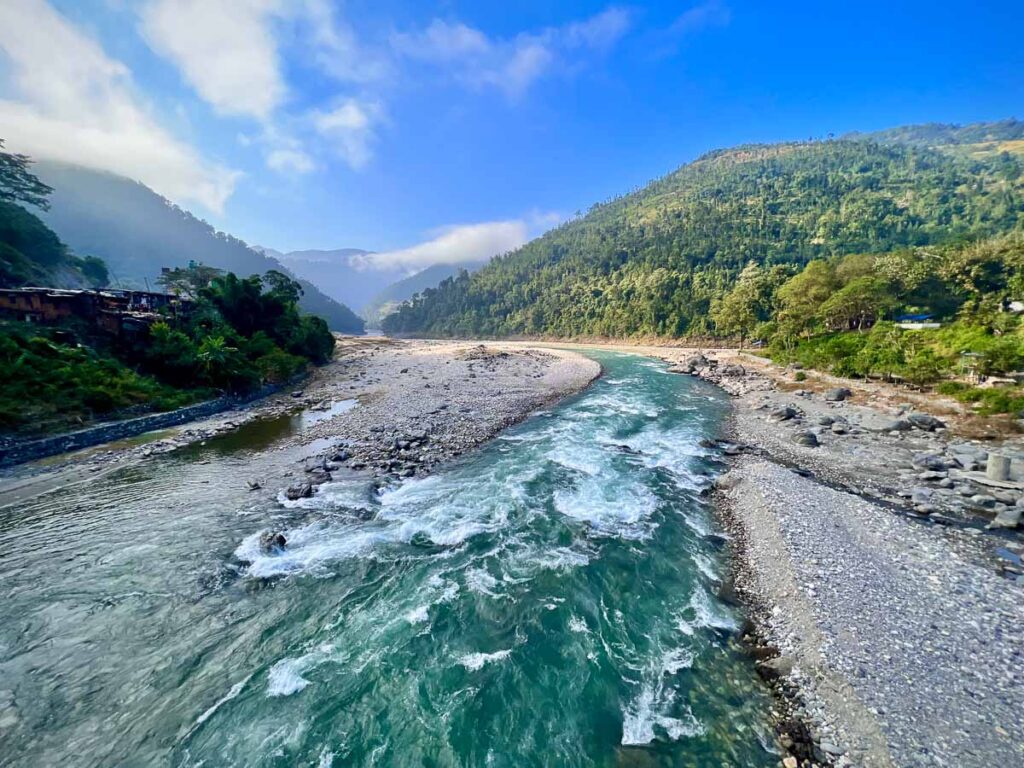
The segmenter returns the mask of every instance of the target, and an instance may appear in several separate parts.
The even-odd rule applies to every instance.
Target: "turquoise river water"
[[[769,766],[777,762],[766,717],[771,701],[733,640],[740,618],[716,597],[726,555],[702,493],[718,469],[699,441],[717,433],[727,406],[718,390],[642,357],[597,353],[606,375],[585,392],[533,417],[439,474],[376,495],[366,479],[341,479],[298,504],[246,492],[244,479],[290,457],[274,446],[282,428],[231,435],[23,503],[0,508],[0,766]],[[263,554],[255,542],[267,527],[285,531],[289,544],[284,553]]]

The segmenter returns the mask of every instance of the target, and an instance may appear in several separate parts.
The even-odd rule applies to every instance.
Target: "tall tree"
[[[29,169],[32,160],[27,155],[4,152],[4,141],[0,138],[0,202],[27,204],[43,210],[49,210],[48,197],[53,190],[37,178]]]

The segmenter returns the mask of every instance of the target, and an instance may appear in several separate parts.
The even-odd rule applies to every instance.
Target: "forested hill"
[[[500,335],[529,334],[625,336],[706,334],[715,331],[707,315],[712,301],[722,296],[746,264],[804,264],[813,259],[848,253],[889,251],[903,247],[985,236],[1024,227],[1024,160],[1009,151],[975,155],[939,151],[915,144],[883,143],[865,139],[745,146],[712,152],[633,193],[592,208],[585,216],[567,223],[511,253],[495,259],[475,274],[449,280],[423,293],[384,321],[386,332],[434,335]]]
[[[66,164],[40,160],[33,165],[34,172],[54,190],[50,198],[50,209],[42,215],[47,224],[76,252],[100,256],[108,266],[112,284],[127,287],[153,287],[162,267],[186,267],[191,260],[245,277],[273,270],[288,272],[279,262],[251,248],[243,241],[221,232],[162,197],[141,183],[117,175]],[[304,312],[323,317],[332,330],[361,334],[364,322],[344,305],[331,299],[310,283],[299,279],[303,292],[299,305]]]

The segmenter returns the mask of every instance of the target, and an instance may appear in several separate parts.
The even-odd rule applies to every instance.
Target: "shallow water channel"
[[[698,380],[667,374],[663,365],[641,357],[596,352],[606,375],[585,392],[535,416],[440,473],[376,494],[366,478],[336,479],[311,499],[293,503],[246,491],[246,479],[297,458],[274,443],[303,424],[257,426],[17,505],[0,507],[0,590],[5,608],[0,631],[0,765],[172,766],[767,766],[775,763],[767,717],[770,699],[732,640],[739,618],[715,597],[726,556],[702,491],[717,469],[699,441],[717,433],[726,410],[724,395]],[[260,530],[283,530],[290,544],[284,552],[264,554],[257,545]]]

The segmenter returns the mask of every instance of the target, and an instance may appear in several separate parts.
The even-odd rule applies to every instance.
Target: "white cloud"
[[[732,14],[728,6],[719,0],[708,0],[693,6],[683,12],[666,28],[653,35],[654,46],[651,51],[652,57],[659,58],[675,55],[688,38],[707,29],[726,26],[730,23]]]
[[[0,99],[0,131],[9,148],[43,158],[55,159],[119,173],[141,181],[179,203],[194,201],[218,213],[232,192],[239,174],[202,158],[197,151],[164,130],[135,93],[130,70],[120,62],[107,56],[100,46],[42,0],[3,0],[0,4],[0,61],[5,56],[8,98]]]
[[[522,96],[537,80],[560,67],[566,69],[581,64],[588,54],[606,53],[628,32],[631,22],[630,13],[624,9],[612,7],[592,17],[559,27],[551,27],[535,33],[524,33],[509,39],[490,39],[482,32],[459,22],[451,23],[436,18],[421,32],[392,35],[392,48],[401,56],[451,70],[456,79],[474,86],[493,86],[503,91],[512,99]]]
[[[311,172],[317,167],[309,155],[300,150],[279,148],[269,151],[266,157],[266,163],[269,168],[278,172],[303,174]]]
[[[313,125],[318,134],[332,143],[337,153],[354,169],[360,169],[368,163],[372,155],[372,146],[376,139],[376,126],[383,121],[384,113],[380,103],[349,98],[332,110],[325,112],[318,112],[313,114]]]
[[[529,239],[529,228],[526,222],[521,220],[509,220],[445,227],[429,240],[403,249],[371,254],[358,257],[365,269],[396,269],[419,270],[435,264],[460,264],[485,260],[519,247]]]
[[[314,52],[314,58],[319,67],[336,79],[343,82],[366,83],[385,80],[392,76],[391,64],[385,57],[359,43],[351,26],[339,18],[329,0],[304,0],[304,2],[293,3],[288,6],[300,25],[305,27]]]
[[[275,36],[271,27],[272,15],[280,10],[279,0],[233,0],[227,3],[216,0],[153,0],[141,8],[141,31],[153,50],[172,61],[199,96],[221,113],[266,119],[285,97],[287,89],[282,75]]]

